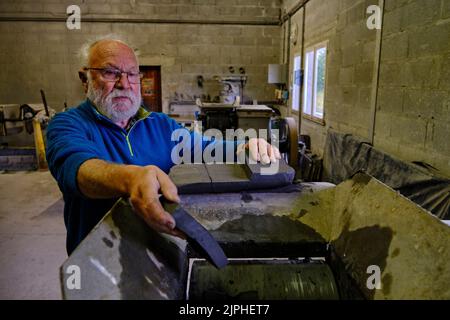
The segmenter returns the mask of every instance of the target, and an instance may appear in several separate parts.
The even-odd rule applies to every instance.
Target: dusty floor
[[[18,172],[14,173],[0,173],[0,299],[62,299],[59,284],[59,267],[67,257],[65,249],[65,230],[63,218],[63,205],[62,196],[55,181],[49,172]]]

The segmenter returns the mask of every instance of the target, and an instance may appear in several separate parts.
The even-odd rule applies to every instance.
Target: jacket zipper
[[[125,138],[128,145],[129,150],[132,157],[134,156],[132,149],[131,142],[130,144],[128,133],[126,136],[122,131],[122,133]]]
[[[137,120],[130,129],[127,134],[126,134],[122,132],[122,134],[125,138],[130,152],[131,156],[134,157],[134,155],[131,144],[129,139],[129,135],[137,123],[149,117],[151,113],[152,112],[150,112],[142,118]],[[93,108],[96,114],[101,117],[105,117],[100,113],[94,108]]]
[[[136,125],[136,124],[142,120],[146,119],[148,116],[147,117],[137,120],[130,129],[127,134],[126,134],[122,132],[122,133],[126,140],[131,156],[134,157],[134,155],[131,144],[129,138],[129,136],[132,130]]]

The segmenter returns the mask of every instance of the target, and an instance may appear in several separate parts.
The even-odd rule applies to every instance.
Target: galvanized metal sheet
[[[64,299],[152,299],[156,300],[177,299],[182,299],[185,293],[184,289],[187,275],[188,263],[186,253],[186,241],[156,232],[147,226],[144,221],[135,214],[128,203],[124,201],[119,201],[78,247],[64,263],[60,269],[62,291]],[[81,278],[79,282],[80,288],[76,287],[76,277],[79,273]]]

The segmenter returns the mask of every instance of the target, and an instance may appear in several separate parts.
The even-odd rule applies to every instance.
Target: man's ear
[[[87,93],[88,87],[88,80],[86,72],[84,70],[80,70],[79,72],[78,70],[78,74],[83,86],[85,93]]]

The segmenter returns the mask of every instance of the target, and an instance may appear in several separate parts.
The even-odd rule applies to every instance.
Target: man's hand
[[[165,211],[159,200],[159,192],[163,194],[165,198],[170,201],[178,203],[180,200],[178,196],[176,187],[167,175],[162,170],[155,166],[150,165],[145,167],[133,167],[127,183],[130,203],[136,212],[145,220],[148,225],[157,231],[184,238],[183,233],[174,229],[176,224],[171,214]]]
[[[184,234],[175,229],[175,222],[171,214],[164,210],[159,200],[159,194],[163,194],[168,201],[179,202],[179,198],[177,192],[177,188],[166,174],[156,166],[148,166],[144,167],[133,165],[122,165],[110,163],[99,159],[91,159],[86,161],[81,165],[77,176],[77,180],[80,191],[88,198],[97,199],[108,199],[122,197],[129,197],[130,203],[133,207],[136,213],[142,217],[150,227],[160,232],[166,233],[184,238]]]
[[[282,159],[278,148],[270,144],[265,140],[261,138],[251,138],[248,143],[239,145],[237,152],[238,157],[242,152],[245,152],[248,148],[251,159],[255,161],[259,161],[263,164],[276,163],[278,159]]]

